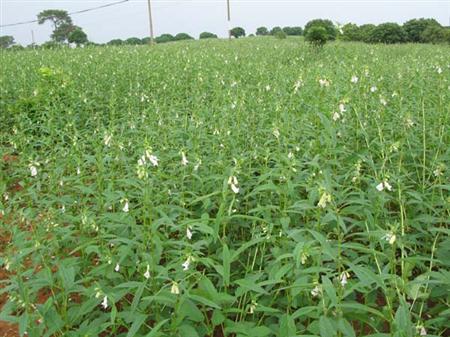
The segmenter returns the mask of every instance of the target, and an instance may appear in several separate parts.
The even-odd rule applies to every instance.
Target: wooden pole
[[[154,39],[153,24],[152,15],[151,4],[151,0],[148,0],[148,10],[149,20],[150,38],[150,45],[153,45],[154,43]]]

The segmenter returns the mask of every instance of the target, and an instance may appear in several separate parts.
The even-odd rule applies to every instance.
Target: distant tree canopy
[[[369,42],[376,43],[383,43],[390,44],[406,42],[407,40],[407,35],[404,30],[399,24],[395,23],[384,23],[375,27],[372,31],[370,35]]]
[[[301,36],[303,33],[303,28],[298,26],[294,26],[296,27],[284,27],[282,28],[283,32],[290,36]]]
[[[241,27],[234,27],[230,32],[232,36],[236,38],[243,37],[246,35],[245,30]]]
[[[278,32],[282,31],[282,28],[278,26],[273,27],[270,31],[270,35],[274,35]]]
[[[269,35],[269,31],[268,31],[267,27],[261,26],[263,27],[258,27],[256,31],[256,35],[260,36],[264,36]]]
[[[13,36],[4,35],[6,36],[0,36],[0,48],[1,48],[5,49],[10,47],[14,45],[15,41]]]
[[[139,45],[143,44],[143,43],[142,39],[135,37],[131,37],[127,39],[124,42],[124,44],[131,45]]]
[[[41,12],[37,16],[39,24],[43,24],[48,21],[52,22],[53,27],[53,31],[51,35],[52,40],[56,42],[63,42],[67,41],[70,33],[79,27],[74,26],[72,20],[67,11],[61,10],[52,9],[48,9]]]
[[[163,34],[155,38],[155,42],[158,43],[165,43],[169,42],[174,41],[174,36],[170,34]]]
[[[199,35],[199,39],[218,38],[217,37],[217,35],[210,32],[203,32]]]
[[[174,38],[175,41],[185,40],[189,40],[194,39],[193,37],[186,33],[179,33],[175,35]]]
[[[327,19],[316,19],[309,21],[305,26],[304,31],[304,35],[306,36],[308,35],[308,31],[313,27],[321,27],[325,29],[326,33],[326,40],[335,40],[337,35],[337,30],[333,22]],[[317,35],[318,30],[315,30],[315,33],[312,35]]]
[[[441,25],[434,19],[429,19],[421,18],[419,19],[413,19],[408,21],[403,24],[403,27],[407,35],[408,42],[413,42],[417,43],[420,42],[428,42],[423,40],[423,36],[422,35],[429,27],[441,29]]]
[[[445,28],[438,26],[434,25],[430,25],[421,33],[420,37],[420,41],[422,42],[435,44],[445,42],[450,44],[450,26],[449,28]]]
[[[80,28],[77,28],[71,32],[68,37],[68,42],[70,43],[74,43],[78,46],[79,46],[88,42],[87,34]]]
[[[121,39],[114,39],[110,41],[106,44],[108,45],[117,46],[125,44],[123,43],[125,42]]]

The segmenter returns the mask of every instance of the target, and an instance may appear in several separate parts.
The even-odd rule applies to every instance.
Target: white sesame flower
[[[320,293],[320,289],[318,285],[317,285],[311,290],[311,294],[313,297],[317,297]]]
[[[321,87],[329,87],[330,83],[330,81],[326,79],[319,79],[319,83]]]
[[[295,158],[294,157],[294,154],[291,152],[288,153],[288,158],[291,159]]]
[[[333,121],[335,121],[339,120],[341,116],[340,113],[336,112],[334,112],[332,116]]]
[[[339,110],[341,113],[346,112],[346,109],[344,104],[342,103],[340,103],[339,106]]]
[[[239,193],[238,181],[236,177],[234,176],[230,176],[228,180],[228,184],[229,184],[232,190],[235,194]]]
[[[341,273],[340,278],[340,282],[342,287],[343,287],[348,283],[348,279],[350,276],[351,275],[347,272],[345,271]]]
[[[125,211],[125,213],[129,212],[129,204],[128,200],[125,199],[125,203],[122,209],[124,213]]]
[[[258,305],[256,301],[252,300],[252,301],[249,307],[249,313],[252,314],[254,313],[254,311]]]
[[[108,146],[109,147],[111,143],[112,135],[108,134],[105,134],[104,138],[104,142],[105,146]]]
[[[373,93],[377,91],[378,90],[376,86],[372,86],[370,89],[371,92]]]
[[[144,277],[147,279],[151,278],[150,277],[150,268],[148,264],[147,264],[146,268],[146,272],[144,273]]]
[[[176,295],[180,294],[180,292],[179,287],[177,282],[173,282],[171,288],[171,293]]]
[[[189,162],[186,157],[184,152],[181,153],[182,158],[181,163],[183,166],[186,166]]]
[[[32,165],[29,166],[30,170],[31,176],[34,177],[36,176],[38,172],[36,166]]]
[[[441,67],[438,67],[437,69],[437,73],[440,74],[442,73],[442,71]]]
[[[153,166],[158,166],[158,159],[155,155],[152,155],[148,156],[148,158],[150,162]]]
[[[387,101],[383,98],[381,96],[380,101],[380,103],[384,106],[388,105],[387,104]]]
[[[359,78],[357,76],[353,75],[351,79],[351,82],[355,84],[359,81]]]
[[[320,208],[324,208],[328,205],[326,204],[331,202],[331,195],[329,193],[325,192],[324,192],[321,197],[319,201],[317,206],[322,207]]]
[[[381,192],[382,191],[385,189],[389,190],[387,191],[392,191],[392,187],[385,179],[383,182],[379,183],[376,187],[377,190]]]
[[[405,126],[408,128],[410,128],[414,126],[414,121],[410,118],[406,118],[405,122]]]
[[[389,232],[383,236],[382,239],[383,239],[388,242],[390,242],[388,243],[392,245],[394,244],[396,240],[396,236],[395,233],[391,232]]]
[[[280,137],[280,133],[278,129],[274,129],[273,131],[273,135],[278,139]]]
[[[190,264],[193,260],[191,256],[188,256],[185,262],[183,263],[182,264],[183,270],[186,271],[189,269]]]
[[[270,91],[271,88],[270,85],[266,85],[265,89],[266,91]]]
[[[81,171],[79,167],[78,166],[76,171],[77,175],[80,175]]]
[[[197,171],[199,168],[202,162],[200,159],[199,159],[195,166],[194,167],[194,171]]]
[[[298,80],[294,85],[294,93],[296,93],[299,89],[299,88],[303,86],[303,84],[302,80]]]
[[[119,263],[117,263],[114,269],[117,273],[118,272],[120,271],[120,267]]]
[[[108,299],[106,295],[105,295],[101,304],[104,309],[107,309],[108,305]]]
[[[422,326],[420,330],[420,336],[426,336],[427,335],[427,331],[426,331],[425,327]]]
[[[189,239],[187,240],[191,240],[192,238],[193,232],[192,234],[191,228],[189,225],[186,230],[186,237]]]

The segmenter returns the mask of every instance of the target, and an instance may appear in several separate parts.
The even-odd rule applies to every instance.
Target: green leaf
[[[126,337],[134,337],[142,325],[145,321],[148,316],[143,314],[134,314],[136,317],[133,322],[130,329],[127,334]]]
[[[145,337],[157,337],[159,335],[158,333],[161,328],[165,323],[169,321],[169,319],[166,319],[160,322],[154,327],[152,329]]]
[[[325,316],[321,316],[319,319],[319,324],[320,336],[323,337],[332,337],[336,336],[336,330],[334,326],[333,321],[329,318]]]
[[[223,260],[223,274],[224,284],[227,288],[229,286],[230,282],[230,271],[231,259],[230,252],[227,245],[225,244],[224,243],[222,256]]]

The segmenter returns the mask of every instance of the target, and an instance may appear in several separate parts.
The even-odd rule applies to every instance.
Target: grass
[[[450,70],[448,46],[414,45],[393,46],[333,43],[318,51],[295,39],[260,39],[183,42],[152,47],[111,47],[2,53],[0,144],[2,159],[0,166],[1,261],[5,277],[1,291],[7,296],[0,319],[17,325],[19,334],[31,336],[280,336],[448,336],[450,329],[449,291],[450,155]]]

